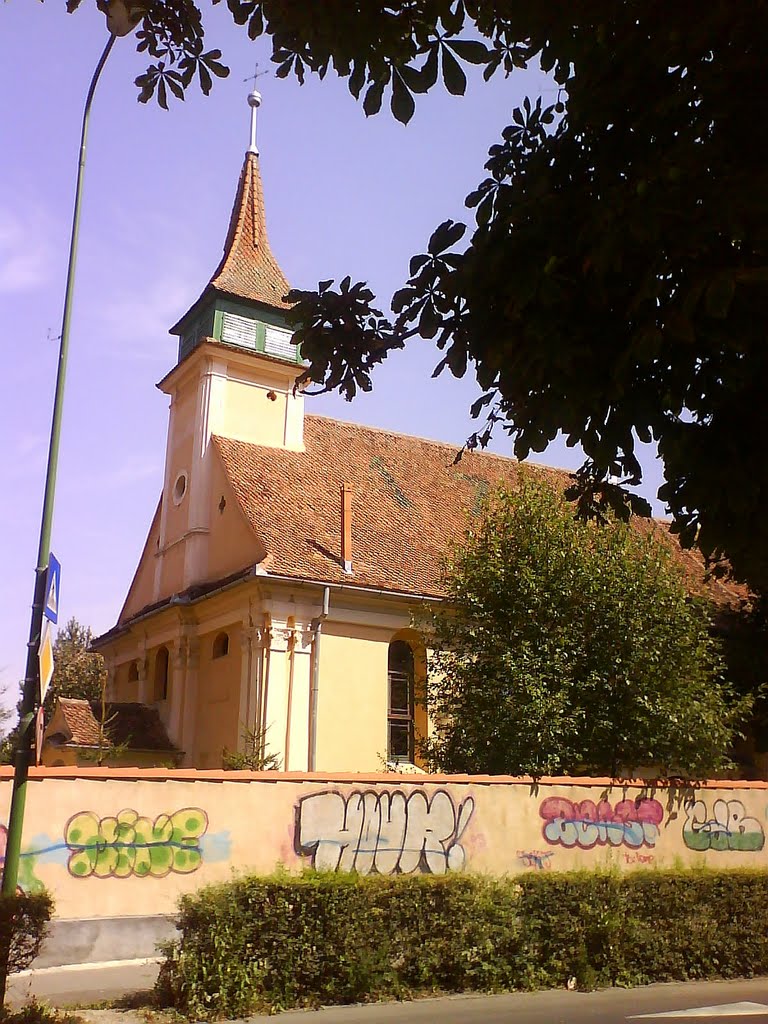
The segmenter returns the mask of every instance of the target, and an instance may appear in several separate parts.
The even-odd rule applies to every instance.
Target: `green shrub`
[[[575,979],[580,988],[695,978],[748,976],[768,973],[768,935],[760,912],[768,901],[768,872],[640,871],[633,873],[548,873],[496,880],[471,875],[378,877],[310,873],[300,876],[246,877],[181,898],[178,941],[167,945],[157,991],[161,999],[189,1015],[239,1017],[260,1010],[404,997],[432,992],[492,991],[562,986]]]
[[[6,895],[0,893],[0,961],[3,951],[8,951],[7,971],[10,973],[26,969],[38,954],[53,910],[53,901],[51,895],[45,891],[39,893]],[[0,962],[0,972],[4,965]]]
[[[0,1024],[85,1024],[83,1018],[75,1014],[50,1007],[33,999],[18,1008],[0,1007]]]

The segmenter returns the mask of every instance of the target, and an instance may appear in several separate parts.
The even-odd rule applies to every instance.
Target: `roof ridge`
[[[366,431],[387,434],[394,437],[400,437],[418,441],[438,447],[453,448],[457,450],[463,450],[464,446],[457,443],[416,435],[381,427],[366,425],[318,414],[306,414],[304,419],[322,420],[332,422]],[[558,472],[571,473],[568,469],[535,462],[529,460],[521,461],[513,455],[506,455],[479,448],[466,449],[467,454],[487,458],[498,459],[517,465],[526,465]]]
[[[432,446],[444,448],[452,448],[458,451],[464,447],[456,443],[394,430],[387,428],[358,423],[320,414],[306,413],[305,420],[320,421],[353,428],[363,432],[377,433],[424,443]],[[483,458],[497,459],[507,463],[522,466],[529,466],[539,469],[571,475],[573,471],[565,467],[554,466],[529,460],[521,461],[513,455],[506,455],[481,449],[467,449],[467,454]],[[240,443],[260,448],[273,446],[259,445],[252,442],[237,441]],[[221,435],[213,435],[223,440],[237,440]]]

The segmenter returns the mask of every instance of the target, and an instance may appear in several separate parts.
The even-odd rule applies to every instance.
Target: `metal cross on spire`
[[[248,103],[251,110],[250,129],[250,143],[246,152],[258,156],[259,152],[256,143],[257,111],[261,103],[262,99],[261,95],[255,87],[248,95]],[[262,71],[258,71],[258,63],[256,61],[254,75],[249,77],[244,80],[246,82],[253,81],[255,86],[256,81],[261,75],[268,74],[268,70]]]

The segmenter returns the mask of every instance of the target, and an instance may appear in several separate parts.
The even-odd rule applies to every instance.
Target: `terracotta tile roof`
[[[170,751],[175,749],[169,739],[156,709],[139,703],[107,703],[106,710],[109,738],[116,745],[126,744],[129,750],[147,750]],[[101,702],[59,697],[51,723],[53,727],[57,711],[61,710],[69,735],[58,732],[45,738],[52,740],[57,736],[63,744],[78,746],[97,746],[99,742],[99,720],[101,716]]]
[[[231,217],[222,259],[210,282],[208,287],[233,296],[259,302],[278,309],[290,308],[283,298],[289,290],[290,286],[271,251],[267,234],[263,187],[257,156],[246,153]]]
[[[514,482],[520,469],[517,460],[487,453],[468,452],[455,466],[456,446],[314,416],[305,417],[305,452],[293,452],[216,437],[215,443],[235,493],[254,531],[261,539],[269,553],[262,566],[270,573],[431,596],[442,596],[439,578],[441,560],[452,541],[461,537],[469,517],[487,491],[501,481]],[[696,553],[683,552],[675,545],[696,589],[707,589],[718,603],[735,604],[744,597],[740,589],[720,583],[704,586],[704,564]],[[341,563],[341,483],[353,485],[352,548],[353,575],[345,575]],[[534,469],[562,488],[571,481],[568,472],[539,466]]]

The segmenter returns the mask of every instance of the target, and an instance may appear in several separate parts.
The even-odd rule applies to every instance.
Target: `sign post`
[[[4,895],[16,894],[27,784],[32,754],[35,711],[39,689],[39,668],[38,653],[46,607],[49,603],[50,544],[54,507],[71,319],[89,118],[94,95],[102,70],[116,38],[112,31],[92,75],[86,98],[82,121],[77,175],[59,353],[36,567],[34,593],[27,650],[26,670],[21,701],[19,734],[14,757],[14,772],[1,890]],[[0,949],[0,1005],[5,999],[8,964],[8,950]],[[55,603],[54,614],[58,618],[58,581],[53,592]]]

